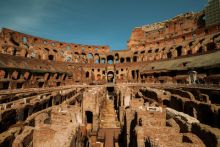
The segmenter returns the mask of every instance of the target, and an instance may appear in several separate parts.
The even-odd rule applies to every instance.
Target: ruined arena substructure
[[[110,46],[89,45],[61,42],[37,37],[6,28],[2,28],[0,32],[0,147],[119,147],[205,147],[220,147],[220,21],[210,21],[208,7],[199,12],[182,14],[165,21],[133,28],[126,50],[116,50],[110,51]]]

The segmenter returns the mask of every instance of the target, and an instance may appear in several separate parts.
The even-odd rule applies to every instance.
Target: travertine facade
[[[205,19],[205,10],[197,13],[190,13],[182,14],[166,21],[134,28],[127,45],[127,50],[113,51],[107,46],[85,45],[60,42],[41,38],[21,33],[5,28],[1,29],[0,38],[0,146],[24,147],[29,146],[67,147],[74,146],[78,147],[89,146],[100,147],[127,146],[131,147],[156,146],[188,146],[196,147],[211,146],[220,146],[220,57],[220,23],[208,25]]]

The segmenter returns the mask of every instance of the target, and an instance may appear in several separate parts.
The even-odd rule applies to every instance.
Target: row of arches
[[[27,71],[20,71],[14,70],[0,69],[0,80],[3,79],[5,79],[0,82],[0,90],[14,89],[18,89],[26,87],[36,87],[41,88],[45,86],[46,86],[45,83],[47,83],[47,85],[51,82],[54,81],[54,86],[60,86],[61,84],[61,82],[63,82],[67,79],[67,75],[66,74],[54,73],[34,73]]]
[[[195,40],[188,42],[184,45],[179,45],[176,47],[165,48],[149,49],[138,51],[132,52],[134,53],[126,57],[123,52],[118,52],[109,55],[96,53],[87,53],[82,50],[81,52],[75,51],[75,52],[68,49],[66,51],[60,50],[53,48],[53,49],[45,47],[43,48],[35,46],[19,46],[21,47],[15,46],[0,46],[0,52],[4,54],[8,54],[16,56],[23,56],[23,57],[39,59],[55,61],[74,62],[86,63],[107,64],[127,63],[132,62],[136,62],[152,60],[156,60],[183,56],[184,55],[189,55],[197,53],[201,53],[219,48],[219,39],[220,33],[211,37],[203,38],[199,38]],[[27,38],[23,38],[23,44],[27,44]],[[16,45],[17,41],[12,39],[13,44]]]
[[[158,52],[154,54],[151,55],[156,56],[160,54],[166,54],[166,55],[163,59],[166,58],[170,59],[170,58],[183,56],[185,55],[189,55],[197,53],[203,53],[207,51],[211,51],[217,49],[217,46],[215,42],[209,42],[206,44],[205,45],[200,43],[202,41],[197,42],[193,44],[191,41],[187,46],[182,47],[184,46],[180,45],[174,48],[172,46],[168,51],[164,48],[160,52],[158,48],[155,52]],[[117,53],[114,55],[108,55],[105,59],[105,57],[100,58],[98,55],[95,63],[110,64],[124,63],[135,62],[144,61],[143,58],[148,56],[151,54],[144,54],[138,55],[138,52],[134,52],[133,56],[125,57],[119,57],[119,54]],[[89,54],[89,59],[93,59],[92,56],[92,54]],[[159,59],[162,59],[162,57],[161,55],[161,58]],[[153,60],[155,60],[154,58]]]
[[[64,61],[69,62],[77,62],[92,63],[101,64],[99,63],[106,64],[112,64],[123,63],[136,62],[143,61],[139,56],[135,54],[131,57],[119,57],[119,54],[117,53],[114,55],[109,55],[106,57],[100,57],[99,54],[94,54],[90,53],[86,55],[85,53],[78,54],[80,53],[76,52],[74,54],[66,55]],[[168,59],[175,57],[179,57],[183,55],[189,55],[197,53],[203,53],[203,52],[215,50],[217,46],[215,42],[210,42],[205,45],[194,45],[190,42],[187,47],[179,46],[175,48],[171,48],[169,52],[165,53]],[[16,56],[18,55],[30,58],[34,58],[38,59],[49,60],[54,61],[60,58],[56,50],[52,52],[50,51],[49,51],[46,47],[44,52],[39,52],[38,50],[29,52],[24,50],[19,50],[16,48],[10,47],[5,50],[3,50],[0,52]],[[160,54],[164,54],[165,52],[164,50],[163,52],[159,52],[158,55]],[[156,54],[152,56],[157,56],[157,54]],[[143,55],[147,57],[149,55]]]
[[[59,42],[48,40],[46,40],[34,37],[27,36],[21,35],[17,33],[11,33],[13,34],[17,37],[13,37],[13,35],[11,35],[11,36],[14,41],[14,38],[18,38],[16,42],[20,42],[25,46],[29,46],[29,44],[35,44],[35,46],[46,46],[50,48],[57,47],[61,48],[63,50],[75,50],[90,51],[88,50],[93,51],[97,51],[103,49],[108,49],[108,47],[106,46],[94,46],[84,45],[74,44],[70,44]]]
[[[114,78],[115,76],[113,71],[108,71],[106,75],[104,70],[103,72],[102,70],[102,73],[99,73],[95,74],[92,72],[86,71],[85,74],[85,78],[87,79],[91,79],[92,81],[97,80],[95,81],[103,80],[107,80],[107,81],[112,83],[113,81],[114,83]],[[106,76],[107,74],[107,78]]]

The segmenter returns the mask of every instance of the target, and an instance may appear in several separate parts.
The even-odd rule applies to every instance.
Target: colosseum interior
[[[44,146],[49,147],[146,147],[201,147],[205,146],[214,147],[220,147],[220,23],[208,26],[205,20],[205,10],[194,13],[185,13],[165,21],[133,28],[126,50],[115,50],[111,51],[109,46],[90,45],[60,42],[33,36],[5,28],[0,30],[0,147],[40,147]]]

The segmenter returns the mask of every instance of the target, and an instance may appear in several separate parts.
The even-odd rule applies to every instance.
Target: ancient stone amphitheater
[[[152,147],[183,147],[200,147],[207,146],[211,147],[220,146],[220,24],[207,25],[204,19],[206,13],[202,11],[197,13],[188,13],[179,15],[166,21],[134,28],[128,41],[126,50],[110,51],[109,46],[86,45],[60,42],[28,35],[5,28],[1,29],[0,36],[0,147],[10,146],[17,147],[104,147]]]

